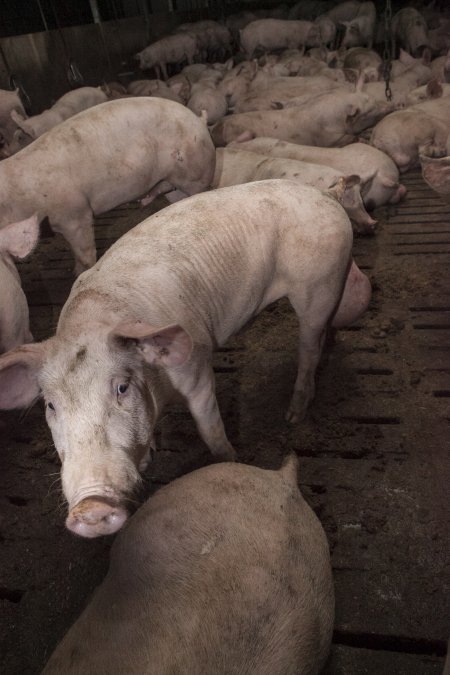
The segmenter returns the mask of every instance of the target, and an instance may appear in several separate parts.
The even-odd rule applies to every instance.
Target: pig
[[[37,244],[39,233],[39,224],[36,217],[34,216],[21,223],[12,224],[0,229],[0,285],[1,293],[0,316],[0,353],[8,351],[24,343],[32,342],[33,338],[29,328],[29,315],[27,301],[21,286],[19,274],[14,263],[14,259],[24,259],[30,254]]]
[[[216,150],[216,168],[212,184],[216,188],[272,178],[284,178],[296,181],[303,185],[310,185],[325,191],[339,183],[343,186],[342,197],[339,201],[355,225],[355,231],[361,234],[373,233],[376,222],[369,216],[364,207],[361,197],[359,176],[353,175],[346,177],[341,172],[324,165],[310,163],[303,161],[263,155],[240,148],[240,144],[235,144],[234,147],[220,148]]]
[[[225,74],[222,80],[218,85],[218,89],[226,98],[229,106],[233,106],[239,98],[248,92],[252,82],[258,74],[258,64],[254,61],[245,61],[234,67]]]
[[[361,72],[368,68],[376,69],[378,70],[382,64],[382,60],[378,53],[371,49],[363,47],[355,47],[347,50],[344,56],[343,65],[344,68],[354,69]]]
[[[412,89],[416,89],[419,86],[426,84],[431,79],[431,71],[429,67],[421,62],[417,62],[406,69],[394,79],[390,83],[392,95],[392,101],[397,107],[401,107],[406,104],[407,98]],[[385,82],[369,82],[364,85],[362,90],[371,96],[380,103],[386,100],[386,95],[385,91],[386,87]]]
[[[331,167],[345,174],[355,173],[361,177],[361,193],[365,208],[370,210],[388,203],[398,203],[406,194],[407,190],[399,181],[399,172],[397,166],[390,157],[376,148],[364,143],[353,143],[342,148],[323,148],[295,144],[271,138],[261,138],[239,143],[235,142],[228,147],[235,147],[273,157],[280,157],[325,165]]]
[[[35,116],[26,119],[19,113],[15,110],[11,110],[11,117],[18,127],[18,129],[14,134],[14,138],[9,147],[11,155],[13,154],[33,141],[44,133],[67,119],[84,110],[96,105],[108,101],[108,95],[99,87],[81,87],[81,88],[70,91],[57,100],[52,107]]]
[[[327,46],[331,47],[334,43],[336,36],[336,23],[326,16],[320,16],[314,20],[314,24],[318,26],[319,32],[319,42],[321,46]]]
[[[361,7],[361,3],[357,0],[348,0],[338,4],[334,7],[325,13],[325,16],[330,17],[337,25],[345,21],[351,21],[356,18]]]
[[[444,83],[442,84],[437,80],[433,78],[427,84],[412,90],[405,98],[405,104],[409,106],[418,104],[428,100],[439,98],[443,96],[450,96],[450,83]]]
[[[67,527],[89,538],[117,531],[127,518],[127,503],[149,461],[156,423],[166,402],[176,395],[181,396],[196,422],[199,433],[216,459],[232,460],[236,453],[226,436],[215,395],[211,352],[268,305],[286,295],[299,318],[298,369],[293,393],[285,419],[293,424],[303,417],[314,394],[314,377],[328,325],[343,327],[360,317],[370,303],[371,283],[352,261],[352,227],[347,215],[334,196],[289,180],[269,180],[210,191],[171,205],[148,218],[119,239],[90,270],[78,277],[62,310],[55,335],[45,342],[22,346],[0,356],[0,409],[27,407],[41,392],[46,403],[46,415],[62,465],[62,488],[68,503]]]
[[[19,89],[11,91],[0,89],[0,148],[1,156],[6,157],[10,155],[9,146],[12,143],[15,131],[18,129],[17,125],[11,117],[11,112],[14,111],[21,115],[25,119],[26,113],[19,95]]]
[[[199,54],[202,60],[206,61],[209,58],[224,58],[227,54],[231,53],[231,45],[232,37],[228,28],[219,24],[218,22],[211,20],[205,20],[192,23],[187,23],[177,26],[176,32],[188,32],[196,36]]]
[[[135,58],[139,60],[139,66],[142,70],[154,68],[158,78],[168,79],[167,64],[175,63],[179,64],[186,60],[192,65],[194,57],[197,52],[197,40],[195,36],[185,32],[167,36],[153,43],[137,54]]]
[[[361,46],[365,46],[371,49],[373,45],[376,20],[376,11],[375,4],[369,1],[360,3],[357,15],[349,21],[344,21],[345,33],[340,47],[345,48]]]
[[[184,105],[183,99],[178,95],[177,91],[179,91],[184,87],[181,83],[170,88],[164,81],[157,79],[155,80],[145,79],[129,82],[127,91],[134,96],[153,96],[166,99],[171,100]]]
[[[301,495],[297,482],[297,458],[292,454],[279,471],[272,471],[250,466],[225,463],[204,467],[178,479],[162,488],[139,509],[113,543],[109,571],[88,605],[51,656],[42,675],[98,675],[102,673],[154,673],[159,675],[252,673],[259,675],[318,674],[327,658],[331,642],[334,619],[334,592],[329,551],[326,536],[318,519]]]
[[[419,165],[419,154],[427,154],[444,145],[450,132],[450,97],[442,97],[437,99],[431,100],[394,112],[375,126],[372,132],[370,141],[372,145],[389,155],[397,165],[401,173]]]
[[[301,0],[293,5],[289,10],[288,18],[291,19],[313,20],[317,18],[326,11],[328,3],[326,0]]]
[[[450,49],[447,54],[443,56],[437,58],[433,60],[430,64],[430,68],[434,77],[437,77],[441,82],[450,83]]]
[[[361,92],[350,93],[337,91],[336,93],[324,94],[316,97],[307,105],[277,110],[267,110],[236,114],[226,117],[211,128],[212,139],[216,146],[225,145],[234,140],[246,140],[258,136],[271,137],[302,144],[326,147],[345,145],[355,140],[360,132],[369,127],[394,109],[394,104],[378,103],[371,97]]]
[[[415,8],[407,7],[398,11],[393,17],[391,26],[393,46],[394,51],[397,44],[414,56],[420,55],[424,48],[429,45],[428,31],[426,22],[422,15]]]
[[[260,110],[277,110],[287,106],[289,102],[295,100],[295,106],[317,99],[318,95],[325,94],[338,90],[339,94],[344,91],[350,93],[355,89],[351,84],[332,82],[326,77],[318,75],[313,77],[300,76],[296,77],[285,77],[269,78],[265,80],[260,80],[258,85],[254,84],[245,95],[236,97],[233,109],[235,113],[242,113]]]
[[[311,22],[275,19],[261,19],[248,24],[245,28],[240,31],[240,45],[245,54],[247,59],[251,59],[256,49],[260,48],[266,51],[270,51],[274,49],[291,48],[296,48],[300,46],[314,47],[320,45],[320,32],[319,27]]]
[[[73,250],[76,262],[75,269],[76,274],[93,265],[96,258],[95,244],[92,224],[94,215],[107,211],[122,203],[135,199],[150,190],[147,200],[159,194],[175,190],[168,198],[179,198],[208,188],[214,172],[215,152],[205,123],[184,107],[176,103],[159,98],[123,98],[104,103],[77,114],[49,131],[15,155],[4,160],[0,165],[0,226],[21,221],[36,213],[40,222],[46,215],[53,229],[62,234]]]
[[[200,117],[204,112],[208,124],[212,125],[225,116],[228,110],[227,100],[224,94],[209,80],[205,80],[201,79],[198,83],[194,84],[191,89],[191,95],[186,106]]]

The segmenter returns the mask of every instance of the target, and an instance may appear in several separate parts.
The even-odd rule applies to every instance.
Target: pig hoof
[[[299,421],[299,417],[297,413],[290,409],[289,409],[285,415],[285,419],[288,423],[293,424],[297,423]]]
[[[108,500],[100,498],[88,498],[83,500],[75,507],[70,511],[66,521],[66,526],[69,530],[82,537],[91,538],[114,533],[120,529],[127,519],[128,515],[126,509],[119,505],[111,503]]]

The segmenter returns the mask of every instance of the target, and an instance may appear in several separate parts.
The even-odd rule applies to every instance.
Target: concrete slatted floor
[[[283,456],[294,449],[301,458],[299,481],[304,495],[320,517],[330,540],[336,587],[337,610],[334,644],[326,675],[433,675],[441,672],[450,628],[449,424],[450,370],[450,207],[427,188],[418,172],[403,177],[410,193],[401,205],[378,210],[380,225],[377,237],[355,241],[355,259],[373,281],[374,295],[370,310],[355,326],[339,332],[326,351],[318,374],[316,398],[303,424],[287,427],[283,418],[296,375],[296,318],[285,300],[275,304],[215,355],[219,401],[228,433],[242,461],[265,467],[278,467]],[[109,540],[80,541],[64,530],[64,506],[54,485],[59,467],[39,404],[24,416],[5,412],[0,418],[3,450],[0,459],[0,640],[2,671],[8,675],[38,672],[55,645],[75,617],[106,569]],[[60,238],[44,237],[32,259],[20,267],[31,308],[32,329],[37,340],[50,336],[71,285],[72,256]],[[162,420],[158,437],[160,451],[148,471],[146,492],[210,461],[186,410],[174,407]],[[127,205],[97,219],[96,238],[100,254],[114,239],[153,210]]]

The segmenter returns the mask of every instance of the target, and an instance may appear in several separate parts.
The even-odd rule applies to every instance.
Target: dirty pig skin
[[[61,313],[55,336],[44,342],[21,346],[0,357],[0,409],[28,407],[41,392],[46,403],[46,415],[62,464],[62,485],[69,509],[67,527],[82,536],[92,537],[117,531],[127,519],[126,504],[148,462],[155,426],[165,404],[176,394],[187,404],[201,436],[215,457],[229,461],[236,456],[226,436],[215,395],[212,352],[272,302],[286,295],[299,318],[298,371],[286,420],[294,422],[302,418],[315,392],[314,378],[328,324],[341,328],[357,319],[366,310],[371,294],[370,282],[352,260],[352,227],[347,215],[332,195],[288,180],[268,180],[216,190],[181,201],[148,218],[117,241],[95,265],[78,278]]]

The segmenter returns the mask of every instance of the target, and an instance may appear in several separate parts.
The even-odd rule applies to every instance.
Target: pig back
[[[24,206],[28,199],[32,211],[40,211],[49,217],[50,222],[70,206],[79,205],[87,200],[94,213],[100,213],[118,204],[141,196],[161,180],[179,180],[204,183],[203,189],[208,188],[214,167],[214,149],[204,122],[183,106],[172,101],[148,97],[115,100],[100,104],[79,113],[50,130],[24,149],[0,164],[0,181],[7,193],[9,206],[20,200],[21,210],[27,210]]]
[[[80,321],[80,304],[84,296],[81,313],[84,319],[88,313],[95,316],[103,312],[103,298],[109,297],[111,306],[120,308],[115,320],[142,320],[156,326],[178,323],[188,331],[196,343],[211,345],[222,344],[251,318],[276,299],[288,294],[293,284],[306,287],[317,277],[317,268],[325,269],[330,285],[341,284],[342,265],[347,265],[352,243],[351,225],[342,207],[333,199],[317,190],[294,181],[276,179],[244,184],[200,194],[167,207],[144,221],[118,240],[92,268],[81,275],[75,283],[60,316],[58,332],[71,331]],[[90,293],[98,294],[100,301],[88,307]]]
[[[90,604],[53,655],[44,673],[111,673],[152,673],[178,675],[189,673],[288,675],[319,672],[329,649],[334,611],[333,589],[327,542],[320,523],[299,493],[296,481],[295,461],[291,460],[281,471],[275,472],[242,465],[224,463],[203,468],[165,486],[141,508],[118,537],[113,547],[109,573]]]

